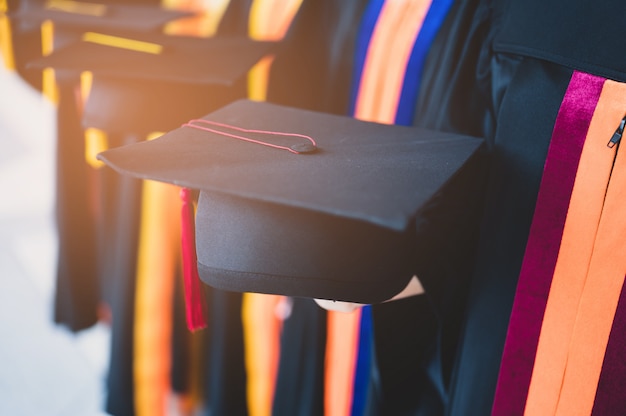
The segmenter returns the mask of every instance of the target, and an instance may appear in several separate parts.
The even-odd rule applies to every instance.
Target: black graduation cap
[[[49,19],[57,24],[67,27],[84,28],[106,30],[118,30],[131,29],[139,31],[146,31],[158,29],[170,21],[194,14],[186,11],[167,9],[154,5],[130,4],[112,4],[105,1],[98,3],[84,1],[64,0],[44,0],[36,2],[27,2],[19,9],[14,12],[8,13],[10,17],[20,21],[39,23]]]
[[[366,303],[377,303],[391,298],[405,287],[415,272],[417,223],[433,220],[438,207],[445,204],[463,210],[451,186],[455,178],[472,174],[483,140],[475,138],[409,127],[385,125],[265,103],[240,100],[153,140],[102,152],[99,158],[122,173],[200,190],[196,219],[197,260],[201,279],[207,284],[224,290],[267,293]]]
[[[40,69],[48,67],[79,71],[90,70],[96,75],[116,76],[130,79],[217,85],[231,85],[242,76],[262,57],[271,51],[274,42],[255,41],[245,37],[230,37],[198,38],[182,36],[171,36],[155,33],[126,32],[123,36],[94,32],[86,32],[79,41],[62,48],[45,57],[30,62],[28,67]]]

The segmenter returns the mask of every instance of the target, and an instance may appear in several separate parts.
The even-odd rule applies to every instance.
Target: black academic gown
[[[312,0],[304,1],[289,30],[278,52],[271,69],[267,100],[274,103],[330,113],[345,115],[348,111],[354,44],[361,15],[367,1],[353,0],[340,2]],[[326,334],[326,313],[310,299],[294,298],[291,315],[284,321],[281,339],[281,351],[272,413],[277,416],[290,415],[317,415],[323,413],[324,399],[324,377]]]
[[[461,71],[443,70],[433,77],[433,83],[444,92],[427,97],[432,105],[440,105],[441,115],[422,110],[421,123],[446,129],[461,130],[476,128],[488,139],[491,159],[484,213],[460,344],[453,375],[448,415],[487,415],[491,413],[508,325],[555,120],[572,74],[576,70],[624,82],[626,67],[624,57],[614,52],[625,47],[623,34],[617,21],[624,13],[625,3],[618,1],[610,1],[599,4],[582,0],[568,3],[568,7],[557,1],[539,1],[511,0],[507,3],[500,1],[482,1],[475,7],[480,16],[471,24],[482,26],[480,32],[450,34],[469,45],[476,34],[478,43],[468,50],[475,59],[470,69],[475,90],[479,94],[480,100],[473,100],[467,92],[467,85],[455,84]],[[444,69],[452,68],[445,56],[441,56],[430,65],[443,64]],[[465,120],[465,114],[473,114],[473,120]],[[452,80],[451,90],[443,85]],[[449,57],[458,56],[451,50]]]
[[[481,183],[476,187],[458,184],[466,196],[467,217],[448,222],[450,228],[444,231],[432,224],[419,224],[419,232],[431,245],[416,247],[419,259],[418,273],[429,295],[373,306],[375,362],[367,414],[441,414],[448,395],[449,384],[470,273],[470,268],[477,228],[476,216],[481,212],[481,198],[474,195],[481,192]],[[353,2],[339,6],[322,2],[303,4],[302,13],[308,12],[309,22],[296,22],[274,66],[271,79],[276,82],[271,87],[268,100],[282,104],[345,115],[348,110],[349,93],[357,29],[365,2]],[[483,23],[485,12],[478,17],[477,1],[469,2],[460,1],[454,5],[431,48],[430,55],[446,61],[448,78],[440,79],[441,66],[432,65],[425,67],[424,80],[437,80],[439,85],[423,81],[419,105],[433,117],[414,118],[418,125],[476,135],[482,134],[482,120],[477,121],[469,114],[456,126],[451,126],[435,112],[428,101],[443,101],[451,107],[467,98],[480,95],[472,82],[462,98],[458,98],[456,85],[465,85],[474,78],[474,71],[481,43],[481,36],[486,29]],[[322,351],[313,349],[308,352],[308,360],[314,360]],[[445,241],[435,235],[456,235],[457,239]],[[283,393],[278,389],[275,406],[283,401]],[[284,325],[302,325],[304,321],[288,320]],[[473,36],[468,40],[461,37],[471,30]],[[321,319],[324,314],[307,319]],[[285,392],[286,401],[291,393]],[[323,26],[320,21],[330,21]]]
[[[141,181],[133,178],[123,177],[109,169],[104,169],[98,173],[100,199],[103,207],[97,220],[99,247],[99,273],[103,288],[103,298],[111,307],[113,317],[111,355],[109,367],[106,409],[114,414],[134,414],[133,359],[133,330],[139,223],[141,208]],[[108,134],[110,148],[146,139],[150,133],[175,129],[188,120],[216,109],[235,99],[245,96],[245,79],[240,80],[233,86],[226,87],[162,81],[127,79],[122,77],[96,76],[94,80],[89,98],[81,121],[84,126],[102,129]],[[176,335],[172,339],[172,387],[176,392],[183,393],[192,390],[190,370],[192,366],[204,366],[200,380],[205,389],[203,398],[207,407],[217,414],[245,414],[245,374],[243,352],[243,329],[240,317],[241,296],[207,288],[209,311],[209,328],[202,337],[206,350],[197,363],[190,361],[190,339],[184,320],[178,317],[185,304],[176,296],[174,300],[173,330]],[[228,24],[223,22],[217,32],[242,35],[236,31],[242,29],[239,19],[247,19],[247,14],[231,12],[230,7],[241,8],[241,1],[232,1],[226,13]],[[175,276],[176,282],[183,278]]]

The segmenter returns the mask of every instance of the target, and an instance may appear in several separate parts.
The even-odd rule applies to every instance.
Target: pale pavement
[[[0,415],[75,416],[102,415],[103,390],[110,335],[108,328],[100,325],[78,334],[73,334],[52,322],[52,305],[57,244],[53,216],[54,194],[55,108],[13,72],[7,71],[0,61]]]

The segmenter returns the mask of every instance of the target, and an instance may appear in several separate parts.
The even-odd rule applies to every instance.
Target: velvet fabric
[[[517,277],[516,268],[521,268],[522,254],[526,248],[525,234],[529,229],[549,141],[556,116],[572,72],[566,59],[556,59],[551,63],[526,57],[517,49],[496,49],[498,53],[494,55],[488,41],[484,49],[489,85],[484,89],[490,93],[487,116],[493,120],[493,133],[487,123],[485,127],[488,139],[493,138],[494,147],[492,171],[488,193],[487,208],[460,351],[455,374],[452,404],[447,413],[455,415],[478,414],[489,414],[497,369]],[[527,26],[522,33],[535,40],[555,39],[537,34],[557,27],[567,36],[567,45],[576,45],[571,36],[584,37],[585,32],[579,32],[559,24],[536,32]],[[563,13],[563,9],[550,2],[530,8],[527,2],[518,1],[514,7],[536,11],[525,15],[532,28],[544,6],[549,7],[547,13]],[[500,27],[496,13],[492,15],[491,31],[497,33]],[[565,11],[580,18],[580,9],[572,7]],[[599,33],[608,28],[598,26]],[[512,12],[513,20],[521,17]],[[521,44],[525,43],[523,36],[518,38]],[[481,384],[471,384],[476,380],[481,380]],[[456,97],[464,95],[461,90]],[[472,360],[480,365],[471,364]]]
[[[489,30],[484,34],[485,44],[474,74],[479,93],[485,100],[485,107],[473,106],[465,89],[452,90],[449,112],[443,111],[440,121],[463,108],[470,112],[478,110],[483,111],[485,123],[480,127],[492,145],[492,162],[486,204],[469,301],[454,373],[451,402],[446,415],[487,414],[491,412],[499,367],[515,291],[522,267],[537,266],[537,260],[524,264],[524,258],[538,195],[551,139],[560,106],[574,71],[562,62],[548,62],[514,54],[509,50],[493,54],[491,39],[500,29],[499,16],[502,11],[496,3],[484,2],[491,8],[487,18]],[[576,143],[566,145],[566,152],[558,152],[550,164],[556,160],[558,165],[576,163],[576,156],[571,154]],[[560,199],[561,210],[567,210],[567,181],[556,183],[566,195]],[[459,124],[457,120],[443,124],[444,128],[471,128],[472,124]],[[557,225],[551,219],[545,232],[553,232]],[[543,259],[550,254],[542,251],[535,259]],[[520,384],[506,386],[513,390],[523,389]],[[594,88],[593,82],[584,82],[584,88]],[[522,359],[524,365],[532,367],[532,357],[530,361]],[[523,2],[519,2],[518,7],[527,7]],[[563,138],[569,142],[572,138],[568,136]],[[572,159],[564,161],[568,154]]]
[[[516,297],[511,315],[499,382],[493,410],[493,415],[506,415],[524,408],[527,393],[544,312],[559,251],[561,239],[580,156],[587,132],[604,80],[584,73],[574,72],[558,113],[551,139],[523,263],[521,268]]]
[[[626,407],[626,391],[624,388],[626,381],[626,362],[624,359],[626,352],[626,286],[623,286],[605,355],[604,361],[595,399],[592,415],[596,416],[611,415],[619,415]]]

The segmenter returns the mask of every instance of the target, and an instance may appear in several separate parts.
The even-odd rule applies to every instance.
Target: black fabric
[[[304,0],[286,37],[277,50],[277,55],[272,66],[267,99],[271,102],[343,115],[348,112],[349,92],[356,35],[366,0],[335,1]],[[281,350],[278,377],[272,413],[277,416],[306,415],[323,415],[324,397],[324,372],[326,333],[326,313],[309,299],[293,298],[293,310],[291,316],[284,323],[281,339]]]
[[[423,217],[430,220],[417,223],[417,242],[414,247],[416,266],[416,273],[425,289],[425,295],[429,300],[439,323],[438,350],[430,365],[434,368],[431,374],[433,384],[438,387],[443,401],[448,399],[450,380],[464,314],[464,309],[472,276],[473,263],[479,232],[478,224],[483,211],[483,206],[485,167],[488,163],[487,153],[480,153],[478,160],[470,168],[473,172],[469,174],[457,176],[448,190],[455,194],[456,200],[433,205],[423,213]],[[458,211],[459,206],[463,207],[462,211]]]
[[[349,94],[356,36],[361,16],[366,5],[366,0],[344,0],[340,2],[315,0],[304,1],[285,39],[279,47],[275,61],[272,67],[267,101],[285,105],[343,115],[348,113]]]
[[[96,323],[98,319],[97,310],[100,293],[97,275],[96,252],[96,232],[93,220],[94,212],[90,192],[90,170],[87,165],[74,163],[75,159],[82,160],[84,156],[84,142],[79,123],[79,118],[74,101],[74,78],[67,74],[59,78],[60,96],[59,110],[57,114],[57,161],[55,213],[59,242],[58,250],[54,307],[54,320],[74,331],[82,330]]]
[[[453,215],[442,222],[445,229],[434,227],[429,222],[421,223],[421,233],[428,235],[416,249],[416,261],[421,264],[418,274],[426,287],[427,295],[406,300],[401,306],[394,303],[374,305],[376,359],[368,415],[388,414],[435,415],[443,414],[448,403],[451,378],[471,275],[472,260],[476,244],[478,219],[482,213],[481,195],[484,190],[479,179],[473,184],[458,182],[456,187],[465,210],[463,216]],[[488,71],[481,72],[480,64],[487,58],[481,54],[484,41],[488,34],[492,9],[481,1],[455,1],[430,50],[422,78],[420,94],[414,124],[436,130],[481,136],[487,131],[491,121],[488,111],[490,79]],[[483,153],[477,166],[488,164],[487,156]],[[442,211],[433,213],[441,219],[450,214]]]
[[[343,115],[347,114],[354,48],[360,18],[367,1],[363,0],[340,1],[304,0],[285,38],[278,49],[271,71],[267,99],[271,102]],[[281,339],[281,351],[273,411],[274,416],[309,415],[323,415],[324,403],[324,372],[326,333],[326,313],[309,299],[293,298],[293,308],[291,316],[284,323]]]
[[[414,120],[415,125],[437,130],[473,135],[477,137],[489,137],[490,69],[484,62],[490,58],[484,46],[492,34],[491,27],[493,9],[489,2],[482,0],[457,0],[450,11],[431,47],[424,65],[420,92]]]
[[[193,339],[196,335],[189,332],[186,321],[185,310],[184,288],[182,283],[183,277],[177,272],[173,285],[174,289],[172,307],[171,366],[170,375],[171,385],[174,392],[183,394],[192,392],[192,366],[197,365],[192,358],[192,345]]]
[[[526,1],[509,1],[501,30],[494,43],[494,51],[538,58],[575,69],[620,81],[626,81],[626,56],[621,52],[624,48],[623,25],[623,17],[626,13],[626,2],[618,0],[608,1],[578,0],[568,1],[566,6],[559,0],[530,0]]]
[[[213,287],[242,292],[278,294],[369,303],[380,302],[392,297],[403,289],[412,275],[412,242],[415,236],[410,232],[400,233],[358,221],[263,202],[242,200],[217,193],[201,192],[196,223],[199,278]]]
[[[620,46],[603,48],[605,44],[621,43],[620,25],[614,23],[623,4],[582,2],[564,5],[556,2],[515,1],[507,12],[504,1],[463,1],[466,11],[448,23],[435,43],[424,72],[424,85],[432,87],[423,91],[416,121],[418,125],[485,136],[490,148],[490,170],[486,201],[469,294],[450,390],[450,400],[444,414],[456,416],[490,415],[508,322],[554,121],[574,67],[621,80],[623,69],[623,56],[607,63]],[[492,43],[501,28],[500,36],[493,52]],[[500,20],[506,12],[507,20]]]
[[[426,415],[433,416],[443,413],[443,395],[428,376],[428,358],[436,353],[439,322],[433,311],[428,299],[424,296],[417,296],[372,306],[375,337],[374,349],[379,380],[378,385],[380,390],[379,401],[374,414],[385,415]]]
[[[458,0],[453,6],[431,48],[425,64],[414,124],[438,130],[485,137],[488,144],[486,153],[482,153],[483,179],[489,170],[495,117],[491,90],[493,81],[490,66],[489,42],[493,35],[493,25],[498,9],[491,1],[477,0]],[[415,248],[417,253],[425,252],[428,260],[423,262],[417,273],[424,286],[438,322],[437,345],[436,353],[429,356],[427,365],[431,381],[436,388],[446,410],[452,398],[454,386],[451,380],[454,372],[461,331],[465,320],[467,298],[473,275],[474,259],[479,236],[479,224],[484,208],[485,180],[471,184],[458,182],[456,187],[458,196],[467,207],[462,218],[440,209],[436,213],[446,218],[443,229],[430,229],[432,237],[421,241],[430,243]],[[429,224],[425,224],[425,232],[429,231]]]
[[[371,303],[385,301],[406,286],[414,270],[439,278],[424,267],[415,255],[430,259],[431,243],[453,235],[465,242],[463,222],[475,209],[466,201],[465,188],[472,189],[475,181],[480,182],[480,162],[477,158],[482,141],[474,138],[400,126],[391,126],[245,100],[236,102],[204,118],[245,128],[301,133],[315,138],[319,148],[316,153],[300,155],[187,127],[175,130],[158,139],[101,153],[99,157],[122,173],[169,182],[203,191],[198,208],[196,237],[201,276],[206,283],[228,290],[248,291]],[[418,238],[419,249],[412,251],[414,238]],[[455,254],[459,255],[465,251],[459,246]],[[449,221],[447,216],[454,216],[458,222]]]
[[[307,416],[315,416],[323,414],[324,404],[324,368],[326,337],[326,311],[317,306],[313,300],[305,298],[292,298],[291,314],[283,323],[281,342],[281,353],[272,412],[273,416],[288,416],[292,415]]]
[[[94,78],[91,91],[83,112],[82,123],[84,127],[97,128],[109,133],[124,134],[132,133],[144,137],[153,132],[165,132],[176,128],[191,119],[199,117],[209,111],[214,110],[232,101],[245,95],[245,79],[238,81],[235,85],[227,87],[219,86],[208,86],[149,80],[133,80],[122,77],[98,76]]]
[[[317,142],[317,151],[310,154],[298,154],[189,127],[181,127],[154,140],[103,152],[98,157],[122,173],[198,189],[226,193],[234,196],[312,210],[340,217],[364,221],[402,232],[420,211],[463,168],[482,145],[482,140],[472,137],[403,126],[384,125],[333,115],[244,100],[240,100],[202,118],[208,121],[224,123],[237,127],[271,131],[293,132],[311,137]],[[300,137],[282,137],[270,135],[253,136],[257,140],[288,146],[309,141]]]
[[[102,262],[100,270],[103,281],[105,299],[111,308],[111,338],[108,374],[106,382],[107,392],[105,407],[106,411],[114,415],[134,415],[133,338],[136,281],[133,274],[136,269],[140,205],[141,201],[141,181],[130,178],[116,178],[104,169],[102,179],[108,182],[103,186],[110,194],[104,197],[107,212],[103,212],[99,219],[100,232],[99,237],[102,242],[99,258]],[[137,139],[126,136],[121,143],[128,143]]]
[[[482,227],[474,278],[469,299],[460,352],[453,384],[451,404],[448,415],[489,414],[491,410],[500,362],[518,277],[523,257],[548,147],[557,113],[572,72],[568,69],[551,64],[527,59],[520,63],[514,74],[510,74],[510,68],[505,65],[505,70],[511,77],[498,114],[493,154],[493,163],[487,192],[487,206]]]
[[[469,83],[458,83],[454,72],[446,71],[431,62],[435,85],[444,86],[451,82],[451,88],[442,88],[443,94],[433,91],[427,101],[445,116],[426,111],[418,114],[421,124],[463,132],[482,133],[490,145],[490,169],[484,213],[467,305],[450,390],[450,401],[445,414],[457,416],[490,414],[496,386],[501,357],[517,282],[547,151],[556,115],[573,69],[526,57],[550,58],[520,49],[498,47],[503,53],[493,53],[492,42],[502,28],[502,39],[519,25],[512,20],[526,19],[525,38],[517,38],[519,42],[551,47],[562,40],[565,52],[579,46],[576,30],[561,24],[560,13],[583,15],[578,7],[562,7],[554,2],[515,2],[508,20],[503,20],[506,2],[488,1],[475,2],[477,20],[471,23],[469,35],[452,31],[450,35],[460,40],[455,41],[468,47],[461,55],[451,55],[450,69],[459,64]],[[553,7],[553,20],[546,24],[542,11]],[[545,34],[556,30],[562,31],[562,35],[552,37]],[[465,123],[465,114],[471,114],[475,122]],[[601,34],[606,29],[596,26]]]
[[[227,292],[205,286],[205,297],[209,306],[208,317],[208,347],[206,363],[206,371],[205,398],[210,415],[247,415],[246,378],[244,356],[243,326],[241,316],[242,297],[240,293]]]
[[[128,189],[129,181],[108,169],[102,169],[96,193],[102,202],[100,237],[102,243],[99,258],[99,271],[104,282],[104,298],[110,304],[114,318],[112,324],[112,351],[109,367],[107,409],[114,414],[134,414],[132,336],[138,229],[138,219],[140,214],[139,195],[131,196],[134,191]],[[83,112],[82,125],[99,128],[107,132],[110,148],[124,144],[118,139],[132,137],[136,140],[144,140],[148,133],[173,129],[190,119],[222,106],[235,98],[244,96],[246,90],[245,77],[240,77],[230,86],[207,86],[195,79],[182,82],[170,82],[95,75],[89,98]],[[214,414],[243,414],[246,404],[241,335],[230,333],[242,325],[237,304],[240,294],[230,294],[215,305],[211,315],[216,320],[200,335],[189,335],[184,316],[184,301],[176,297],[174,301],[171,380],[174,391],[185,393],[197,388],[192,382],[204,383],[208,388],[201,395]],[[190,358],[190,341],[199,337],[205,337],[206,351]],[[191,380],[191,367],[202,368],[199,380]],[[228,76],[238,76],[229,72]]]

